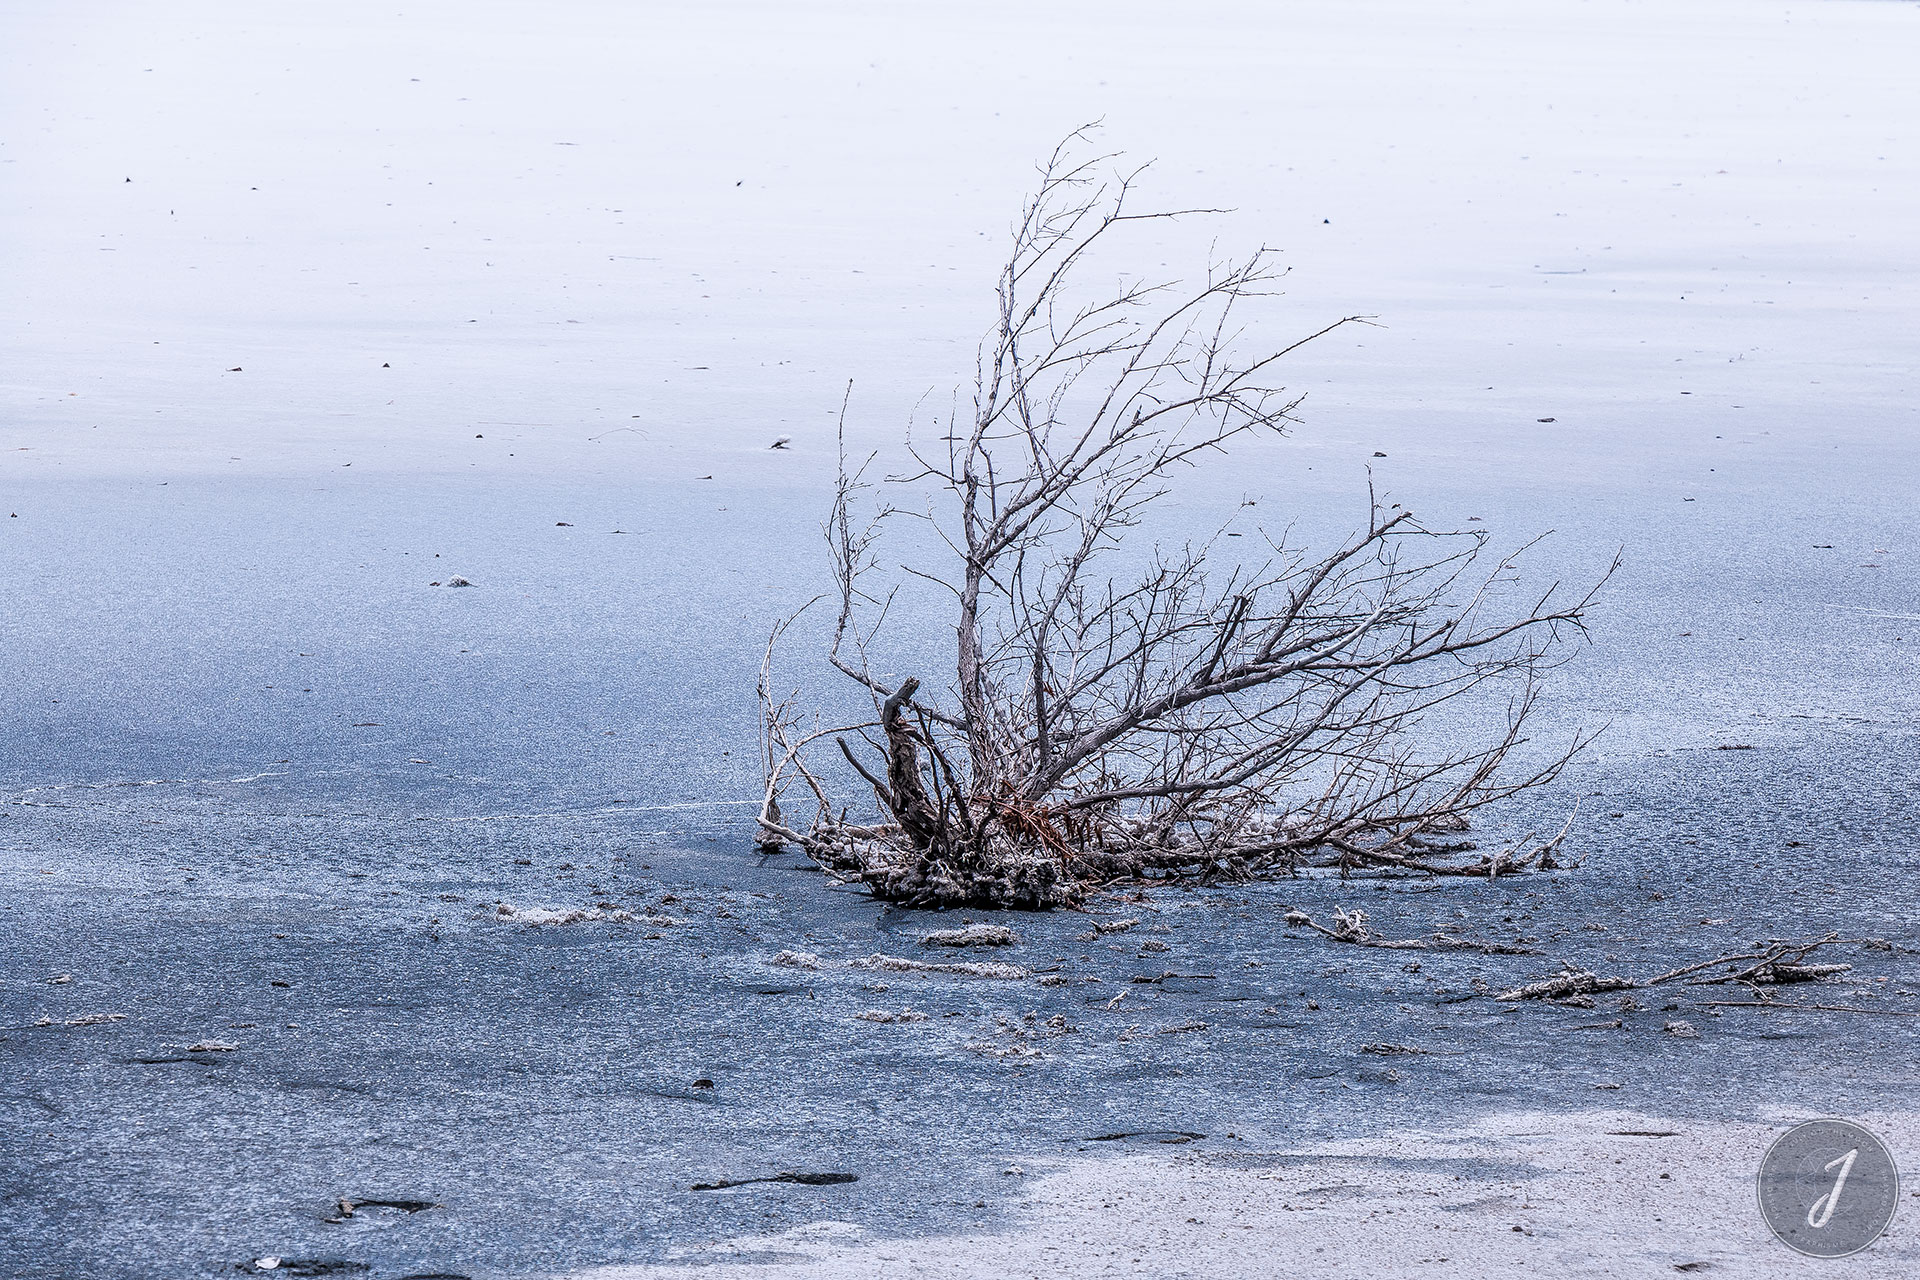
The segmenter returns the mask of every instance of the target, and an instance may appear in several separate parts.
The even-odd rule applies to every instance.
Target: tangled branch
[[[998,281],[996,323],[980,347],[971,407],[945,422],[936,440],[907,440],[908,468],[887,481],[925,506],[873,502],[866,466],[842,463],[826,528],[838,606],[827,659],[872,705],[862,723],[803,731],[793,701],[772,696],[770,646],[761,681],[768,788],[759,827],[764,845],[796,844],[822,866],[886,899],[930,906],[1055,906],[1105,882],[1145,877],[1240,878],[1316,866],[1494,877],[1552,866],[1561,838],[1478,856],[1463,835],[1477,810],[1553,781],[1588,736],[1521,765],[1543,673],[1581,639],[1594,592],[1528,585],[1518,551],[1495,557],[1484,532],[1439,531],[1371,493],[1364,528],[1331,551],[1311,552],[1275,532],[1221,528],[1208,539],[1136,553],[1129,541],[1180,473],[1248,438],[1285,432],[1301,399],[1277,381],[1278,362],[1308,341],[1365,318],[1349,316],[1279,349],[1247,347],[1240,317],[1284,275],[1267,251],[1213,265],[1189,287],[1123,278],[1114,290],[1086,295],[1075,274],[1123,231],[1180,213],[1135,213],[1129,203],[1137,172],[1102,181],[1107,156],[1080,159],[1086,136],[1074,135],[1043,166]],[[905,578],[937,588],[953,611],[952,682],[941,689],[880,664],[895,596]],[[1416,734],[1437,707],[1474,698],[1489,727],[1478,740],[1436,748]],[[921,522],[942,550],[936,563],[889,574],[877,551],[898,521]],[[873,795],[872,818],[853,822],[829,780],[848,771]],[[816,813],[804,829],[787,821],[779,799],[796,782],[814,797]],[[1229,536],[1259,552],[1230,556]]]

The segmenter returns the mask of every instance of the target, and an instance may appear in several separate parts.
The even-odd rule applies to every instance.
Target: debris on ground
[[[855,1015],[856,1019],[870,1022],[887,1024],[896,1023],[913,1023],[926,1021],[930,1015],[910,1008],[904,1008],[897,1014],[886,1010],[872,1009],[864,1011]]]
[[[670,927],[682,923],[678,919],[650,914],[639,918],[626,909],[610,903],[600,903],[582,908],[517,907],[502,901],[494,909],[493,918],[500,922],[531,925],[562,925],[586,922],[639,923],[652,927]]]
[[[920,939],[922,946],[966,947],[985,946],[1011,946],[1017,944],[1018,938],[1008,926],[979,923],[973,923],[959,929],[933,931]]]
[[[874,953],[868,956],[852,959],[847,962],[849,967],[875,969],[900,972],[937,972],[996,979],[1023,979],[1031,976],[1031,970],[1010,964],[982,962],[932,963]]]
[[[1415,950],[1471,950],[1489,954],[1538,954],[1534,949],[1520,945],[1467,939],[1444,933],[1436,933],[1429,939],[1390,939],[1378,935],[1367,924],[1368,914],[1362,909],[1347,910],[1336,906],[1334,923],[1330,926],[1320,924],[1304,911],[1289,910],[1284,917],[1285,923],[1291,926],[1309,928],[1335,941],[1372,948]]]

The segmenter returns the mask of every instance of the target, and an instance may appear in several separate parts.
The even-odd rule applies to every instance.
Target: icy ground
[[[1920,225],[1920,6],[1896,2],[1378,2],[1269,5],[868,5],[10,5],[0,20],[0,1065],[0,1273],[211,1276],[264,1256],[366,1264],[370,1275],[520,1276],[634,1261],[830,1217],[905,1236],[994,1228],[1020,1205],[1008,1163],[1196,1133],[1264,1147],[1498,1111],[1625,1107],[1717,1122],[1912,1108],[1915,1020],[1887,1014],[1752,1014],[1594,1011],[1435,1003],[1474,978],[1534,977],[1566,958],[1640,973],[1766,936],[1839,930],[1914,945],[1920,702],[1913,227]],[[1262,329],[1281,342],[1346,313],[1382,320],[1294,356],[1307,425],[1195,480],[1195,519],[1249,496],[1312,533],[1357,519],[1366,475],[1438,524],[1480,519],[1506,541],[1557,528],[1541,568],[1578,576],[1625,551],[1591,650],[1556,685],[1555,722],[1614,726],[1587,766],[1511,824],[1552,827],[1579,796],[1581,873],[1541,881],[1378,890],[1325,883],[1157,897],[1138,932],[1086,945],[1084,917],[1023,921],[1011,961],[1100,985],[770,967],[775,952],[914,954],[925,926],[753,855],[740,818],[754,789],[751,682],[767,620],[811,593],[835,410],[851,377],[855,444],[884,443],[967,375],[1006,227],[1041,150],[1093,117],[1112,146],[1158,159],[1145,198],[1236,210],[1143,245],[1143,269],[1192,274],[1209,249],[1274,244],[1295,273]],[[1541,957],[1406,957],[1290,938],[1279,908],[1363,904],[1384,931],[1540,938]],[[1871,952],[1832,1002],[1917,1012],[1913,957]],[[1030,1012],[1079,1026],[1026,1060],[975,1052]],[[792,1169],[852,1171],[859,1183],[692,1193],[689,1184]],[[327,1224],[338,1197],[433,1201]],[[515,911],[614,908],[565,926],[499,918]],[[1385,1040],[1441,1050],[1391,1061],[1360,1049]],[[858,1020],[911,1005],[927,1022]]]

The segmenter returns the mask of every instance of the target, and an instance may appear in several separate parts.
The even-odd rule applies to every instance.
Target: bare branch
[[[1142,224],[1204,211],[1137,212],[1128,206],[1140,170],[1102,178],[1111,156],[1090,156],[1083,129],[1044,161],[997,282],[995,322],[979,347],[971,404],[947,417],[937,447],[907,439],[912,468],[886,482],[915,496],[899,506],[877,500],[865,476],[875,457],[850,467],[844,447],[826,529],[838,608],[827,660],[872,702],[873,720],[833,734],[848,767],[872,789],[878,813],[855,825],[828,800],[827,776],[805,762],[824,730],[799,734],[790,701],[774,703],[762,670],[769,784],[761,827],[779,842],[792,838],[776,802],[786,778],[799,777],[815,793],[819,815],[799,843],[822,865],[893,900],[934,905],[1056,905],[1114,878],[1286,874],[1308,864],[1353,871],[1498,876],[1550,867],[1568,829],[1541,845],[1527,839],[1464,861],[1475,845],[1456,836],[1481,809],[1552,782],[1590,735],[1543,755],[1529,734],[1542,676],[1580,642],[1596,591],[1529,586],[1520,550],[1494,557],[1486,533],[1438,530],[1371,492],[1364,530],[1320,555],[1261,532],[1264,561],[1232,558],[1225,525],[1200,544],[1152,547],[1143,562],[1124,551],[1179,475],[1254,433],[1285,433],[1302,399],[1274,380],[1280,363],[1310,341],[1371,318],[1350,315],[1280,347],[1247,346],[1247,312],[1283,275],[1268,251],[1212,264],[1196,285],[1123,278],[1105,292],[1083,292],[1078,279],[1097,250]],[[881,672],[889,665],[924,668],[924,644],[876,668],[903,585],[936,587],[953,613],[953,684],[941,692]],[[930,528],[935,556],[883,575],[877,551],[901,514]],[[1485,728],[1463,739],[1428,732],[1437,710],[1471,708]]]

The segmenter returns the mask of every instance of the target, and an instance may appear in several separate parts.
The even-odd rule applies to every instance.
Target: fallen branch
[[[1367,914],[1358,908],[1351,911],[1335,906],[1335,925],[1328,927],[1316,922],[1305,912],[1290,910],[1284,918],[1287,925],[1307,927],[1335,941],[1361,946],[1389,949],[1427,949],[1431,945],[1427,941],[1418,939],[1387,939],[1374,934],[1366,925]]]
[[[1197,980],[1218,980],[1215,974],[1183,974],[1172,971],[1166,971],[1156,976],[1136,975],[1130,981],[1135,984],[1158,985],[1172,979]]]
[[[1744,984],[1750,987],[1816,981],[1851,970],[1851,964],[1804,964],[1805,957],[1819,948],[1843,942],[1838,934],[1829,934],[1817,940],[1777,942],[1757,951],[1724,955],[1671,970],[1643,979],[1601,975],[1569,965],[1559,974],[1495,995],[1497,1001],[1536,999],[1556,1000],[1619,990],[1648,988],[1679,980],[1721,966],[1753,962],[1744,967],[1711,976],[1690,978],[1684,985]]]
[[[1494,996],[1497,1001],[1513,1001],[1531,999],[1546,999],[1555,1000],[1639,987],[1645,984],[1621,977],[1603,977],[1590,971],[1580,970],[1570,966],[1558,974]]]
[[[1877,1009],[1854,1006],[1797,1003],[1760,999],[1747,1001],[1717,1001],[1703,1002],[1705,1007],[1739,1007],[1815,1011],[1833,1011],[1895,1016],[1920,1017],[1920,1011]]]

